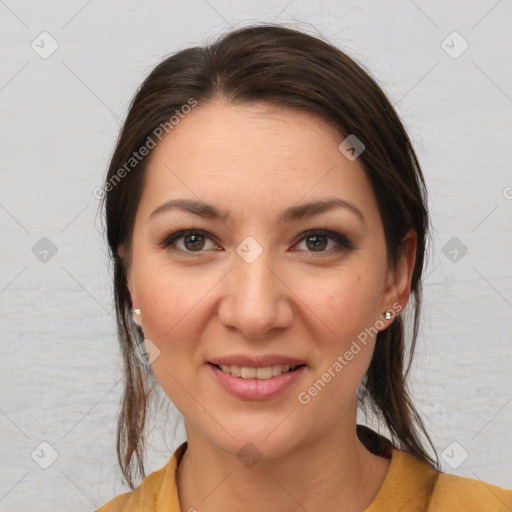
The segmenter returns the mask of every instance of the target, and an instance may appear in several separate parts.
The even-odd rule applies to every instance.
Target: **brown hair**
[[[417,233],[417,250],[411,288],[412,324],[408,367],[404,370],[405,342],[403,317],[399,315],[388,328],[378,334],[374,354],[361,386],[360,398],[386,424],[395,446],[438,468],[439,463],[428,455],[419,436],[419,430],[434,448],[422,422],[409,397],[406,382],[412,360],[418,329],[421,300],[421,282],[429,224],[424,179],[410,140],[394,109],[381,89],[363,68],[337,48],[320,39],[295,30],[276,25],[259,25],[232,31],[212,44],[180,51],[162,61],[142,83],[131,104],[108,169],[104,190],[108,242],[114,265],[114,289],[118,332],[125,368],[124,391],[118,423],[117,440],[118,460],[126,481],[134,489],[134,476],[144,477],[144,429],[154,377],[135,355],[135,348],[143,339],[141,330],[134,325],[131,315],[131,301],[126,279],[130,261],[130,248],[135,216],[142,190],[148,156],[131,160],[136,152],[154,138],[156,127],[163,126],[193,98],[201,106],[220,97],[231,103],[269,102],[282,107],[315,113],[335,126],[343,137],[353,134],[367,147],[360,158],[373,187],[382,218],[389,261],[395,265],[401,253],[403,236],[410,227]],[[124,249],[123,258],[117,253],[122,245]]]

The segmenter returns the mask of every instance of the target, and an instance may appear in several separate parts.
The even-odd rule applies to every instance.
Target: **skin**
[[[163,390],[183,416],[189,445],[176,473],[181,510],[226,511],[366,510],[377,494],[389,468],[389,461],[368,451],[356,436],[357,391],[371,360],[376,339],[370,338],[366,346],[306,406],[297,401],[298,392],[306,391],[351,345],[359,333],[374,325],[393,304],[405,307],[409,295],[416,243],[414,231],[405,235],[403,257],[395,268],[388,263],[380,211],[360,160],[350,161],[337,149],[343,138],[336,129],[314,114],[276,108],[263,103],[235,106],[218,99],[194,109],[153,149],[135,222],[128,282],[133,306],[142,310],[136,321],[142,326],[145,336],[161,350],[151,367]],[[308,368],[291,388],[270,400],[241,400],[221,388],[206,361],[228,354],[280,354],[302,358]],[[289,222],[275,222],[286,207],[335,197],[348,201],[361,211],[364,221],[347,208],[336,208]],[[175,208],[150,217],[152,211],[167,201],[178,198],[200,200],[230,212],[229,220],[210,219]],[[174,247],[160,248],[159,243],[176,230],[196,228],[210,233],[194,252],[194,243],[177,240]],[[328,238],[321,238],[321,249],[302,236],[307,230],[324,228],[347,236],[353,247],[348,249]],[[250,235],[264,251],[250,264],[236,253],[237,246]],[[250,441],[261,457],[253,467],[246,467],[235,454]],[[392,320],[380,324],[385,329]]]

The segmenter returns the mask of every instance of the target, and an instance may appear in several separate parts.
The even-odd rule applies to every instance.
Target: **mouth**
[[[232,358],[214,361],[209,361],[206,366],[210,368],[214,380],[227,392],[239,399],[246,400],[269,400],[280,396],[297,384],[306,373],[308,368],[302,361],[281,357],[268,357],[263,360],[251,360],[246,357]],[[276,359],[281,359],[281,364],[270,364],[277,363]],[[254,366],[243,366],[244,363]]]
[[[243,379],[247,379],[268,380],[286,373],[292,373],[307,365],[304,364],[297,364],[293,365],[285,364],[278,364],[261,367],[255,367],[221,364],[217,364],[209,362],[207,363],[226,374]]]

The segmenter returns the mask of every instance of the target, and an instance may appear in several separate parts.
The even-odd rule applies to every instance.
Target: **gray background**
[[[2,256],[0,278],[1,385],[0,404],[1,452],[0,511],[90,511],[124,490],[116,463],[114,434],[121,388],[120,360],[115,337],[109,269],[93,190],[100,184],[133,92],[153,67],[171,52],[212,39],[226,29],[269,20],[322,35],[364,64],[388,93],[409,130],[427,178],[434,232],[425,285],[424,317],[410,386],[446,471],[512,488],[512,377],[511,321],[512,294],[510,217],[512,205],[511,2],[506,0],[364,2],[284,0],[275,2],[199,0],[185,2],[85,1],[35,2],[0,0],[1,45],[0,100],[2,119],[0,124],[1,156],[0,219]],[[157,418],[150,439],[147,470],[160,468],[184,437],[181,423],[175,438],[173,409]],[[50,55],[52,39],[59,47]]]

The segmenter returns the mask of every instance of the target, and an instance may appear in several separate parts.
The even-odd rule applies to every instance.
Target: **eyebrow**
[[[289,222],[306,217],[312,216],[337,208],[344,208],[355,214],[364,225],[366,223],[365,218],[362,213],[355,205],[348,201],[338,198],[334,198],[321,201],[312,202],[287,208],[279,217],[278,222]],[[229,212],[221,208],[211,205],[199,200],[179,199],[175,199],[166,202],[157,207],[150,215],[150,218],[173,209],[180,209],[202,217],[225,221],[231,216]]]

